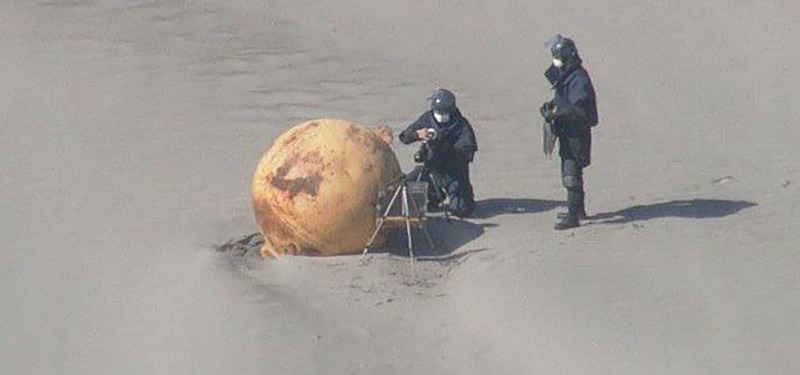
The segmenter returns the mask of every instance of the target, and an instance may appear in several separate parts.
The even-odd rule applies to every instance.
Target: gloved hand
[[[416,135],[418,140],[423,141],[425,141],[436,138],[437,134],[436,130],[431,128],[424,128],[416,131]]]
[[[553,102],[554,101],[548,101],[543,103],[540,109],[540,112],[542,116],[545,120],[547,122],[552,122],[555,118],[555,106]]]

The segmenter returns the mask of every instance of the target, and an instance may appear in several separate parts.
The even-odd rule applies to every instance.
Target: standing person
[[[421,178],[429,183],[429,205],[432,209],[443,203],[445,196],[449,199],[447,210],[456,216],[467,217],[473,212],[475,205],[473,189],[469,177],[469,165],[473,160],[475,153],[478,149],[475,134],[470,124],[457,107],[455,95],[448,90],[440,88],[434,91],[431,97],[431,109],[425,112],[415,121],[399,134],[400,141],[405,144],[421,141],[420,149],[415,156],[415,161],[423,164],[423,168],[418,167],[410,174],[410,178]]]
[[[554,89],[554,98],[541,106],[540,112],[551,129],[553,134],[558,137],[562,182],[567,191],[567,199],[568,213],[559,215],[559,220],[555,225],[556,231],[578,227],[581,219],[586,217],[583,169],[591,164],[591,128],[598,124],[598,118],[595,93],[589,74],[583,66],[574,41],[557,34],[547,44],[552,55],[552,63],[544,74]]]

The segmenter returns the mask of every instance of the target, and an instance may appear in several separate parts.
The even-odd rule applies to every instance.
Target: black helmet
[[[565,63],[577,60],[578,58],[578,52],[574,41],[559,34],[557,34],[545,44],[549,47],[553,58],[561,60]]]
[[[431,109],[435,112],[444,112],[449,113],[453,112],[456,108],[456,99],[453,93],[446,89],[438,88],[432,94],[430,98],[431,102]]]

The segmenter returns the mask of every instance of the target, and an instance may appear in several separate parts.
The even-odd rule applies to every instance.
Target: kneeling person
[[[462,115],[456,105],[456,99],[452,92],[441,88],[434,91],[431,97],[431,109],[425,112],[399,135],[400,141],[407,145],[420,140],[423,144],[415,157],[415,161],[422,163],[425,168],[417,168],[412,174],[424,173],[420,178],[429,183],[429,200],[432,206],[440,206],[446,195],[449,200],[448,212],[460,217],[470,216],[475,206],[473,189],[469,177],[469,166],[478,148],[474,132],[469,122]]]

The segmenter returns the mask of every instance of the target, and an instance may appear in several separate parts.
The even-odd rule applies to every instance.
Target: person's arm
[[[464,160],[468,162],[472,161],[475,153],[478,149],[476,138],[473,129],[467,120],[463,119],[463,125],[460,129],[457,139],[453,146],[456,153],[458,155]]]
[[[557,108],[557,112],[556,116],[561,119],[568,126],[578,126],[584,128],[588,128],[597,123],[594,115],[593,117],[595,103],[594,90],[588,76],[582,74],[571,81],[568,90],[567,105]]]
[[[411,124],[403,131],[398,135],[398,139],[404,144],[409,144],[419,140],[417,133],[417,131],[426,127],[425,122],[423,118],[425,114],[424,114]]]

